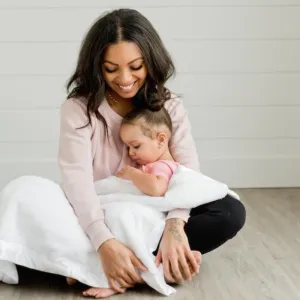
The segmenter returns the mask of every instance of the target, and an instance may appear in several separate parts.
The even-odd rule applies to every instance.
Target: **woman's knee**
[[[235,236],[243,227],[245,223],[246,219],[246,211],[245,207],[242,202],[228,195],[223,199],[219,201],[223,201],[222,205],[223,211],[223,225],[225,230],[229,237],[230,238]]]

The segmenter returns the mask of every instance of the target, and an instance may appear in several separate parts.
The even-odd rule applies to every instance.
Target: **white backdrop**
[[[145,14],[159,31],[176,64],[178,72],[177,77],[168,84],[174,91],[183,95],[183,100],[189,112],[203,172],[234,187],[300,186],[300,0],[151,0],[144,1],[132,0],[84,0],[0,0],[0,188],[10,179],[23,174],[36,174],[59,181],[59,174],[56,160],[59,120],[59,107],[66,97],[64,86],[75,66],[80,43],[86,30],[101,13],[114,7],[133,7]]]

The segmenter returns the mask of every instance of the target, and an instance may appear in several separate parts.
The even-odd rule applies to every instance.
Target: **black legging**
[[[200,251],[203,254],[211,251],[217,248],[236,235],[239,230],[245,225],[246,213],[243,203],[228,195],[225,198],[206,204],[197,207],[191,210],[190,217],[185,226],[185,231],[187,235],[191,249]],[[157,250],[153,253],[156,254]]]

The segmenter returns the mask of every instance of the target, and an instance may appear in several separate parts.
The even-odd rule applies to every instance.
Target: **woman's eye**
[[[116,69],[111,70],[111,69],[105,67],[105,71],[109,73],[112,73],[116,71]]]
[[[131,67],[131,69],[135,71],[139,70],[144,66],[142,65],[141,65],[137,67]]]
[[[135,149],[137,149],[141,146],[139,145],[137,146],[132,147]]]

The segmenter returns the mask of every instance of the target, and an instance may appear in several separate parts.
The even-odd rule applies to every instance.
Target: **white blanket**
[[[0,281],[11,284],[18,284],[18,275],[15,264],[42,271],[74,278],[87,285],[97,287],[108,287],[108,282],[102,268],[99,256],[94,250],[88,238],[82,230],[72,208],[59,185],[47,179],[34,176],[23,176],[12,181],[4,187],[0,194]],[[174,288],[166,284],[163,275],[162,266],[156,267],[152,252],[156,249],[163,231],[165,220],[165,212],[177,208],[192,208],[224,197],[229,193],[238,199],[238,195],[228,189],[226,185],[211,179],[202,174],[180,166],[171,179],[167,194],[163,197],[150,197],[143,194],[130,182],[114,177],[110,177],[95,183],[95,189],[105,210],[105,218],[108,226],[117,239],[132,249],[149,270],[140,274],[148,285],[164,295],[169,295],[175,292]]]

